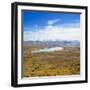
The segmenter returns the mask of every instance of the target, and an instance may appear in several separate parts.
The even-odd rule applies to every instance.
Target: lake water
[[[63,50],[63,47],[53,47],[51,48],[45,48],[33,51],[32,52],[32,53],[45,52],[51,52]]]

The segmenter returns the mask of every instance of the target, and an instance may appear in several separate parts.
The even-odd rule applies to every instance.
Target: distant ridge
[[[76,40],[68,41],[70,40],[66,40],[56,41],[58,40],[54,41],[40,41],[36,40],[38,41],[24,41],[24,44],[36,44],[34,45],[44,44],[50,47],[55,46],[67,47],[80,46],[80,41]]]

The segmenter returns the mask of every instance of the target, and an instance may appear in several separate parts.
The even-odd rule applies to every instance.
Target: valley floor
[[[24,46],[24,50],[23,65],[23,77],[37,77],[41,76],[39,77],[44,76],[56,76],[71,75],[79,75],[80,73],[80,49],[78,47],[74,47],[73,49],[73,47],[65,48],[65,49],[61,51],[47,52],[35,53],[31,53],[32,50],[36,49],[38,49],[34,47]]]

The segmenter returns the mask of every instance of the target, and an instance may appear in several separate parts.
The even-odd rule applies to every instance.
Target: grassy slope
[[[69,49],[71,48],[68,49],[68,48],[62,51],[53,52],[47,53],[48,52],[40,53],[33,53],[33,54],[29,52],[35,49],[38,49],[33,46],[25,46],[24,49],[24,53],[23,68],[23,77],[29,77],[44,76],[56,76],[60,75],[58,76],[63,75],[75,75],[80,74],[80,50],[76,48],[72,49],[74,48]],[[37,48],[41,48],[40,46]]]

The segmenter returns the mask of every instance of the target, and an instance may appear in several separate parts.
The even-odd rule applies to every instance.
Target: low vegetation
[[[56,76],[71,75],[79,75],[80,73],[80,48],[76,47],[68,47],[61,51],[50,52],[32,53],[30,52],[33,50],[39,49],[43,46],[39,47],[41,46],[34,47],[36,46],[30,46],[30,45],[28,46],[24,45],[24,55],[23,59],[24,57],[23,62],[23,77],[32,77],[47,76]]]

